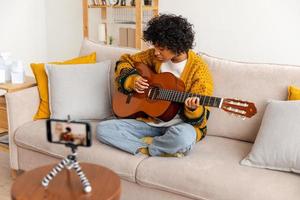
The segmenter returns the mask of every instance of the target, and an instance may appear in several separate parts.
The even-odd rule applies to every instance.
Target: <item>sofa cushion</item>
[[[292,85],[288,87],[288,100],[300,100],[300,88],[295,86],[292,86]]]
[[[79,147],[78,152],[78,158],[79,162],[88,162],[98,164],[109,168],[116,172],[121,178],[134,182],[135,178],[136,169],[139,164],[146,156],[142,155],[138,155],[134,156],[124,152],[120,151],[108,146],[101,143],[96,139],[95,134],[96,125],[98,122],[93,121],[91,124],[93,136],[92,147]],[[36,120],[38,121],[30,122],[25,124],[16,131],[15,138],[15,142],[18,146],[45,154],[53,157],[60,158],[67,156],[72,151],[63,145],[59,144],[49,143],[46,138],[46,129],[45,120]]]
[[[287,87],[292,84],[295,85],[300,85],[300,66],[293,66],[274,64],[267,64],[251,63],[237,62],[209,56],[205,54],[201,54],[202,58],[206,61],[211,70],[214,81],[214,96],[225,97],[235,97],[239,99],[251,101],[255,103],[258,111],[256,115],[250,119],[243,121],[235,117],[231,117],[225,112],[219,109],[212,108],[210,118],[208,121],[208,135],[214,135],[247,141],[254,142],[256,136],[258,131],[267,102],[268,99],[281,100],[286,100],[287,94]]]
[[[64,65],[67,67],[60,67],[59,65],[51,64],[46,65],[48,76],[51,118],[62,119],[67,119],[68,114],[73,119],[102,119],[110,116],[112,112],[109,99],[110,93],[109,86],[110,82],[107,75],[110,69],[111,62],[107,60],[105,61],[93,64],[69,65]]]
[[[294,174],[262,169],[252,168],[241,166],[239,162],[249,151],[253,144],[245,142],[212,136],[208,136],[201,142],[197,143],[192,151],[186,156],[182,158],[174,158],[152,157],[143,161],[139,166],[137,172],[137,182],[143,185],[150,187],[168,191],[189,197],[195,199],[207,199],[254,200],[263,200],[267,199],[278,200],[286,199],[293,200],[299,199],[300,193],[299,187],[300,183],[300,177]]]
[[[37,119],[44,119],[49,118],[50,114],[49,106],[48,85],[48,80],[47,75],[45,71],[45,64],[43,63],[33,63],[30,65],[36,80],[40,98],[40,104],[37,112],[35,116],[34,117],[35,121]],[[70,64],[80,64],[95,63],[96,61],[96,53],[94,52],[88,55],[83,55],[79,57],[64,61],[65,62],[50,62],[53,64],[65,65]]]
[[[248,166],[278,170],[289,171],[300,173],[300,105],[300,101],[271,101],[268,105],[266,109],[258,135],[251,151],[241,163]]]

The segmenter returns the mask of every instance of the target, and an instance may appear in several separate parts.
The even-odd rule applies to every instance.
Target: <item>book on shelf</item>
[[[128,43],[127,38],[127,28],[119,28],[119,45],[123,47],[127,47]]]
[[[135,36],[135,29],[133,28],[119,28],[119,45],[125,47],[129,47],[134,48],[136,47]]]
[[[97,6],[100,5],[99,0],[93,0],[93,5]]]
[[[133,28],[128,28],[127,31],[127,42],[128,40],[127,45],[129,47],[134,48],[136,47],[135,36],[136,32],[135,34],[135,29]]]

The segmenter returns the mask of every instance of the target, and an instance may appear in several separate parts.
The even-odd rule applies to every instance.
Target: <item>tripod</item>
[[[92,188],[89,181],[88,180],[81,168],[76,158],[77,154],[76,152],[77,148],[77,146],[73,144],[66,144],[67,147],[71,147],[72,150],[72,154],[69,155],[65,158],[59,163],[43,178],[42,183],[43,186],[46,187],[48,186],[50,181],[64,168],[66,168],[69,170],[74,169],[79,177],[81,182],[83,186],[83,188],[86,193],[91,192]]]

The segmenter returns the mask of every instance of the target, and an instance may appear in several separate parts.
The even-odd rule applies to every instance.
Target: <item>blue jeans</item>
[[[186,153],[191,149],[193,145],[196,141],[196,132],[193,126],[189,124],[185,123],[181,123],[168,127],[157,127],[151,126],[144,122],[133,119],[111,119],[113,120],[101,121],[97,126],[97,139],[104,143],[115,147],[130,153],[133,154],[137,154],[140,148],[144,147],[148,147],[149,153],[152,156],[159,156],[164,154]],[[153,142],[149,145],[143,142],[142,138],[148,136],[153,138]]]

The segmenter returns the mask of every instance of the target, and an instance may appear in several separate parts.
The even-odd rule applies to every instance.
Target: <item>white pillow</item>
[[[300,173],[300,101],[272,101],[267,105],[257,137],[250,153],[241,162],[242,165],[286,171],[290,171]]]
[[[111,115],[112,113],[110,101],[109,78],[109,70],[111,65],[111,61],[104,61],[96,64],[64,65],[64,66],[52,64],[47,64],[46,67],[48,75],[49,95],[49,102],[51,113],[51,118],[62,119],[67,119],[68,114],[73,119],[102,119]]]

